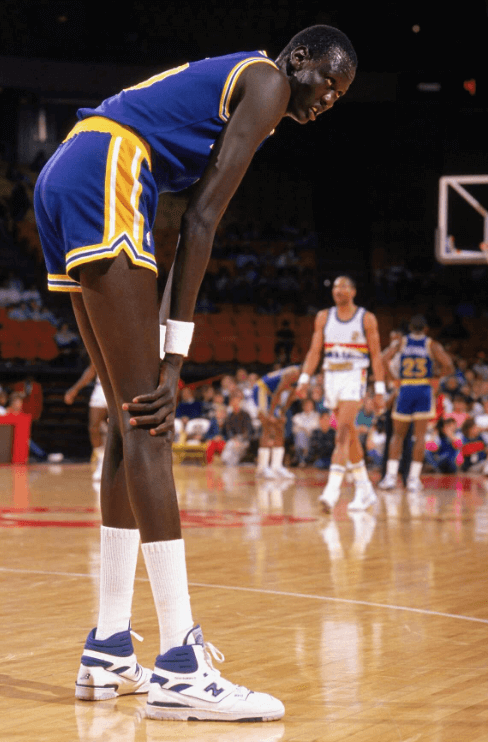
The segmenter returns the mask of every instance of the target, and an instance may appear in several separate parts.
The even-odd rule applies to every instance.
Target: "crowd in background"
[[[436,392],[436,408],[427,433],[424,472],[454,473],[459,472],[477,472],[488,475],[488,360],[481,354],[470,363],[461,357],[455,359],[455,373],[440,380]],[[206,384],[185,386],[181,391],[180,401],[176,410],[177,436],[185,435],[185,429],[189,430],[189,437],[199,442],[209,442],[207,460],[210,464],[219,453],[223,464],[254,463],[260,435],[260,425],[252,391],[259,375],[240,367],[235,374],[227,374]],[[335,443],[335,420],[332,412],[323,406],[323,374],[312,377],[309,395],[304,399],[294,398],[286,414],[285,430],[286,462],[289,467],[328,469]],[[391,384],[388,393],[388,409],[382,416],[374,414],[373,393],[369,390],[356,420],[368,468],[381,471],[387,458],[390,422],[390,412],[396,392],[395,384]],[[225,454],[226,442],[238,440],[242,443],[240,455],[236,457]],[[411,439],[408,435],[405,444],[405,456],[408,461]],[[199,426],[194,421],[209,420],[209,425]],[[228,444],[227,453],[235,445]]]

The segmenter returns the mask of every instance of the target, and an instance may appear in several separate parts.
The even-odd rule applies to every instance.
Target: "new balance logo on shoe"
[[[224,691],[224,689],[222,688],[218,688],[216,682],[212,683],[204,689],[207,692],[211,692],[214,698],[215,697],[216,697]]]

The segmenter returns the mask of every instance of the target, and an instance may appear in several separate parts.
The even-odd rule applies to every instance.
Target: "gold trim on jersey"
[[[348,361],[349,362],[328,363],[327,368],[326,366],[326,371],[351,371],[354,367],[352,362]]]
[[[423,377],[425,378],[410,379],[408,378],[400,379],[400,386],[411,385],[420,385],[431,386],[431,377]]]
[[[229,108],[232,95],[233,92],[238,79],[242,72],[249,66],[256,63],[264,63],[269,64],[278,69],[277,65],[270,59],[266,56],[261,57],[253,57],[242,60],[231,70],[224,84],[219,105],[219,116],[223,121],[228,121],[230,114]]]
[[[149,87],[169,77],[179,73],[189,68],[189,63],[186,63],[180,66],[155,75],[148,79],[140,83],[125,89],[124,88],[124,92],[130,91],[137,90]]]

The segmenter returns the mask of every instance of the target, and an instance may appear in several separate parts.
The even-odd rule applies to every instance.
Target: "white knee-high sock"
[[[271,450],[271,468],[274,470],[280,469],[283,465],[284,456],[285,452],[285,447],[273,447]]]
[[[267,447],[259,447],[257,454],[257,470],[263,470],[269,466],[270,460],[271,449]]]
[[[392,459],[388,459],[387,461],[386,474],[390,475],[394,477],[397,477],[399,468],[399,460]]]
[[[353,476],[355,483],[363,483],[368,481],[369,479],[364,459],[363,459],[358,462],[351,464],[351,468]]]
[[[329,474],[326,489],[330,491],[338,492],[340,488],[346,472],[346,467],[341,465],[336,464],[332,464],[329,470]]]
[[[185,547],[183,539],[176,540],[142,543],[142,549],[153,594],[160,630],[160,655],[164,653],[173,647],[180,646],[185,636],[193,627],[193,623],[188,586],[185,553]]]
[[[409,478],[415,479],[419,479],[423,466],[423,462],[413,461],[412,461],[409,468]]]
[[[139,545],[139,531],[135,529],[119,529],[102,526],[101,531],[100,600],[96,639],[103,640],[119,632],[128,630],[130,622],[135,575]]]

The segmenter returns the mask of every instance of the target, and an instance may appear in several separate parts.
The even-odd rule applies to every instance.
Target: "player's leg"
[[[134,582],[140,539],[127,492],[123,462],[121,440],[114,397],[103,358],[86,313],[81,294],[75,293],[72,297],[74,311],[82,338],[94,364],[103,387],[110,412],[108,429],[103,483],[101,489],[102,518],[100,568],[99,609],[97,625],[89,635],[84,648],[76,684],[76,697],[84,700],[102,700],[128,693],[148,693],[150,683],[151,671],[140,666],[133,650],[130,626]],[[107,408],[89,408],[101,412],[91,418],[94,429],[103,412],[103,418],[107,420]]]
[[[284,465],[285,445],[285,432],[286,418],[276,418],[273,422],[273,444],[271,450],[271,469],[274,473],[276,478],[295,479],[295,474],[287,469]]]
[[[425,456],[425,440],[429,419],[416,419],[414,422],[414,442],[412,454],[412,461],[410,465],[407,480],[407,490],[414,492],[419,492],[423,487],[420,478],[421,473]]]
[[[268,416],[261,408],[258,412],[258,418],[261,424],[261,432],[257,456],[257,461],[256,476],[268,479],[275,478],[275,474],[271,468],[271,456],[272,448],[274,444],[274,440],[271,421],[270,423]]]
[[[400,460],[402,453],[403,442],[410,426],[410,420],[401,420],[393,418],[393,433],[390,442],[385,476],[378,485],[381,489],[392,489],[396,487]]]
[[[330,512],[339,499],[340,493],[340,489],[346,470],[346,466],[350,453],[350,444],[360,403],[359,401],[351,400],[340,400],[334,413],[337,422],[335,447],[332,455],[328,481],[326,486],[322,494],[319,499],[323,505],[326,512]]]
[[[146,713],[150,718],[199,719],[267,719],[280,718],[284,712],[282,704],[268,695],[246,691],[223,679],[213,668],[199,627],[193,628],[188,589],[183,541],[181,537],[178,506],[172,471],[171,435],[151,436],[148,429],[130,426],[128,413],[122,411],[122,402],[155,389],[159,378],[159,340],[156,277],[151,271],[130,266],[122,253],[103,271],[96,266],[89,266],[82,271],[81,282],[87,313],[103,354],[115,399],[121,435],[127,485],[130,500],[141,534],[143,551],[154,597],[160,628],[160,648],[150,689]]]
[[[351,431],[349,452],[350,451],[349,459],[351,464],[355,492],[353,500],[348,505],[348,510],[352,511],[359,510],[365,510],[376,503],[377,497],[372,484],[369,478],[364,458],[364,452],[356,426],[354,425]]]

